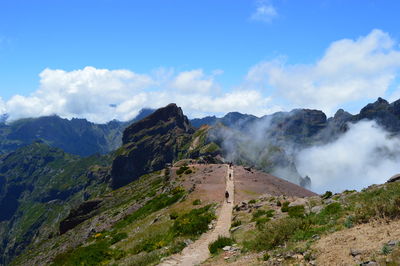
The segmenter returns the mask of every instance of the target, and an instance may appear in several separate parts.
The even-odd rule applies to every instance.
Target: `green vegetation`
[[[176,172],[177,175],[183,175],[181,174],[185,173],[185,171],[189,170],[189,167],[186,165],[184,165],[180,167]]]
[[[288,212],[289,208],[289,203],[291,202],[286,201],[284,202],[283,203],[281,207],[281,211],[284,212]]]
[[[196,206],[197,205],[201,205],[202,203],[200,199],[195,199],[192,203],[192,205]]]
[[[324,199],[328,199],[328,198],[332,197],[333,193],[330,191],[326,191],[321,197]]]
[[[296,206],[288,207],[288,213],[289,217],[296,218],[300,218],[304,217],[305,213],[305,209],[303,205],[300,205]]]
[[[218,239],[213,242],[209,244],[209,250],[211,254],[215,254],[224,247],[227,246],[231,246],[234,242],[235,241],[231,238],[226,237],[222,236],[218,236]]]
[[[242,221],[240,220],[235,220],[231,225],[232,229],[234,227],[240,226],[242,223]]]
[[[253,199],[249,201],[249,204],[255,204],[256,202],[257,201]]]
[[[212,205],[208,205],[201,208],[191,210],[191,211],[180,216],[175,220],[172,228],[176,235],[196,236],[202,234],[208,230],[208,225],[212,220],[216,218],[214,214],[211,209]]]
[[[116,249],[110,249],[111,241],[101,240],[87,246],[81,246],[71,251],[58,255],[54,260],[52,266],[64,266],[87,265],[99,265],[101,262],[112,259],[118,259],[124,256],[124,252],[120,250]]]
[[[391,219],[395,219],[400,217],[400,183],[395,183],[379,188],[375,188],[359,193],[349,196],[349,200],[353,205],[352,209],[354,212],[354,221],[358,223],[363,223],[368,221],[374,218]]]
[[[175,203],[182,198],[185,193],[182,188],[175,188],[172,192],[172,194],[168,194],[164,193],[157,196],[151,200],[146,203],[143,207],[138,210],[117,223],[114,228],[122,228],[126,226],[134,221],[145,217],[150,214],[154,212],[162,209]]]

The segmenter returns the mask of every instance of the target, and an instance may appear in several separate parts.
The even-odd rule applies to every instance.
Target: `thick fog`
[[[332,143],[305,149],[299,152],[296,157],[296,163],[298,171],[302,175],[308,175],[312,179],[311,189],[317,193],[321,193],[328,190],[335,192],[340,192],[347,189],[350,190],[354,189],[359,190],[372,184],[380,184],[386,182],[391,176],[400,172],[400,138],[392,136],[372,121],[362,121],[355,124],[349,124],[350,129],[338,139]]]

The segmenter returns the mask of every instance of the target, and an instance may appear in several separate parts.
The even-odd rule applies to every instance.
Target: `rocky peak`
[[[159,109],[147,117],[133,124],[125,129],[123,136],[123,146],[117,151],[117,155],[113,162],[112,171],[112,184],[115,189],[133,181],[143,174],[163,169],[166,163],[170,163],[177,159],[179,155],[183,152],[185,145],[191,139],[191,135],[194,131],[187,118],[176,104],[170,104],[165,107]]]
[[[133,124],[125,129],[123,136],[123,144],[126,144],[130,142],[134,142],[140,139],[144,134],[149,135],[163,134],[167,132],[172,129],[177,128],[185,132],[188,132],[193,130],[190,125],[188,118],[184,115],[182,109],[173,103],[157,110],[153,113],[145,118]]]
[[[345,121],[349,120],[352,116],[351,114],[347,112],[342,109],[339,109],[335,114],[333,118],[336,121]]]

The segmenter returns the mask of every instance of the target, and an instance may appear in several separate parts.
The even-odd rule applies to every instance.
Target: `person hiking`
[[[226,202],[229,203],[228,201],[229,197],[229,193],[227,190],[225,193]]]

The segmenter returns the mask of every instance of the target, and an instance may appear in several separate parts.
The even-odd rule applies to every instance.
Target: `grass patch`
[[[231,246],[234,242],[235,241],[231,238],[226,237],[222,236],[218,236],[218,239],[213,242],[209,244],[209,250],[211,254],[215,254],[224,247],[227,246]]]
[[[202,234],[208,230],[208,225],[212,220],[216,218],[214,213],[211,210],[212,205],[208,205],[198,209],[194,209],[189,212],[182,215],[177,218],[174,222],[172,229],[176,235],[196,236]]]
[[[154,212],[162,209],[175,203],[184,196],[185,192],[179,188],[175,188],[171,194],[161,194],[149,201],[141,208],[135,212],[129,215],[115,225],[114,228],[119,229],[124,227],[138,219],[141,219]]]
[[[201,205],[202,203],[200,199],[195,199],[192,203],[192,205],[196,206],[197,205]]]
[[[84,265],[93,265],[93,266],[101,264],[104,261],[114,259],[118,259],[122,258],[125,254],[123,251],[116,249],[110,249],[111,243],[105,240],[102,240],[87,246],[81,246],[71,251],[58,255],[54,260],[52,265],[56,266],[61,265],[65,266]]]

